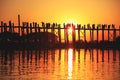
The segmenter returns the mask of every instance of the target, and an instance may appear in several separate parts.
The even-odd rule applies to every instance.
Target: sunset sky
[[[93,24],[92,23],[98,24],[99,23],[104,24],[102,23],[113,24],[111,23],[118,25],[120,24],[120,0],[0,0],[0,21],[3,21],[8,22],[6,21],[11,20],[17,24],[17,15],[20,14],[21,16],[21,21],[28,21],[32,22],[35,21],[39,23],[43,22],[41,21],[53,23],[52,22],[62,23],[66,22],[65,23],[69,22],[85,24],[89,23]]]

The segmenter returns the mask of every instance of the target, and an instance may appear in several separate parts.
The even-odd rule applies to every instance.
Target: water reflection
[[[73,61],[72,63],[73,55],[73,49],[68,49],[68,79],[72,79],[72,68],[73,64],[72,66]]]
[[[107,80],[120,79],[120,51],[118,50],[108,50],[90,49],[74,49],[70,48],[70,49],[44,50],[32,50],[14,51],[0,51],[0,80],[7,80],[12,79],[10,80],[19,79],[17,80],[26,79],[33,79],[37,80],[42,79],[51,79],[55,80],[62,79],[75,79],[94,80],[92,79],[99,80]]]

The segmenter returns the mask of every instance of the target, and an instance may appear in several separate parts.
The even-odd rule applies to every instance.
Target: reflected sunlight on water
[[[73,64],[72,66],[73,53],[73,49],[68,49],[68,79],[72,79],[72,68]]]
[[[119,80],[120,78],[120,51],[116,50],[108,50],[90,49],[75,49],[69,48],[71,49],[66,49],[40,50],[32,50],[14,51],[0,51],[0,80],[51,80],[68,79],[72,80],[76,79],[85,80]]]

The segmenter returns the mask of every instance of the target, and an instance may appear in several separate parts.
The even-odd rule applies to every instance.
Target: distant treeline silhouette
[[[17,33],[7,32],[9,31],[0,33],[0,48],[11,48],[9,49],[13,48],[11,49],[18,48],[38,48],[36,47],[40,48],[53,47],[54,47],[54,46],[57,42],[57,36],[54,34],[47,32],[33,33],[32,33],[25,35],[21,35],[21,36]]]

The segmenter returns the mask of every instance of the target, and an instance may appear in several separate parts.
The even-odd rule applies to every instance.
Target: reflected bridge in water
[[[52,80],[61,79],[85,79],[94,80],[92,79],[102,80],[119,79],[120,77],[120,51],[116,50],[108,50],[92,49],[88,50],[84,49],[75,49],[69,48],[71,49],[64,49],[46,50],[32,50],[14,51],[0,51],[0,79],[19,79],[17,80],[26,79],[49,79],[54,79]]]

